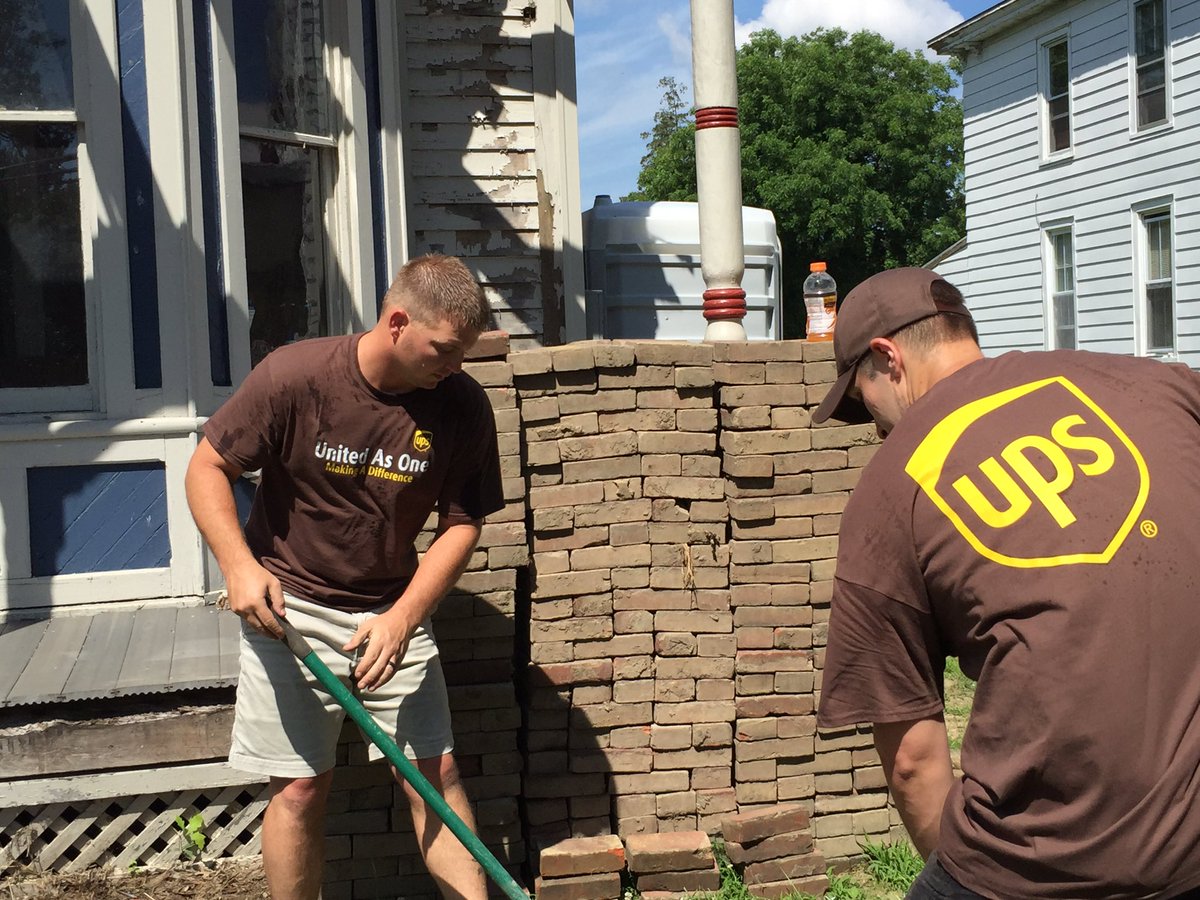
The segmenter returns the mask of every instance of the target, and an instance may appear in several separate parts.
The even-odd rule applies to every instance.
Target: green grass
[[[845,872],[828,872],[830,886],[824,896],[826,900],[901,900],[923,865],[920,858],[908,842],[874,843],[868,840],[861,844],[865,861]],[[724,851],[723,843],[718,838],[712,842],[721,875],[721,887],[717,892],[692,894],[693,900],[756,900],[738,876]],[[785,896],[782,900],[817,900],[812,895],[799,892]],[[638,894],[632,886],[626,886],[622,900],[638,900]]]
[[[956,658],[947,658],[945,668],[945,718],[951,749],[961,750],[963,736],[974,700],[975,684],[962,671]]]

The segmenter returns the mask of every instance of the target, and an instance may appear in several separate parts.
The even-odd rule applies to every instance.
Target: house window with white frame
[[[1046,119],[1046,155],[1054,155],[1070,150],[1072,143],[1070,112],[1070,80],[1069,47],[1068,38],[1064,36],[1043,44],[1044,62],[1044,80],[1043,89]]]
[[[74,4],[46,0],[13,4],[6,12],[4,53],[0,55],[0,389],[56,389],[44,408],[79,408],[91,405],[90,391],[82,390],[90,383],[88,318],[85,291],[84,218],[81,205],[81,155],[85,155],[86,132],[77,111],[71,13]]]
[[[249,308],[251,365],[257,364],[272,349],[297,340],[331,333],[327,279],[326,208],[336,167],[337,142],[331,127],[330,92],[325,60],[325,12],[323,0],[236,0],[233,6],[246,275]]]
[[[1049,349],[1077,349],[1077,330],[1075,277],[1073,235],[1071,227],[1051,229],[1047,233],[1050,271],[1049,276],[1049,302],[1050,322]]]
[[[1137,128],[1141,129],[1160,124],[1167,120],[1166,36],[1166,32],[1163,0],[1143,0],[1134,5],[1135,83],[1135,104]]]
[[[1142,288],[1145,316],[1145,345],[1147,354],[1155,356],[1173,355],[1176,349],[1173,280],[1172,226],[1170,210],[1157,210],[1140,213],[1142,237]]]

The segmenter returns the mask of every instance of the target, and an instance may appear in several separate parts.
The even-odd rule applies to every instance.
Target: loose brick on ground
[[[559,877],[538,877],[535,881],[535,894],[539,900],[617,900],[621,895],[621,878],[618,872]]]
[[[725,840],[744,845],[778,834],[800,830],[808,827],[809,817],[804,807],[799,804],[783,804],[750,811],[726,818],[722,822],[722,834]]]
[[[636,876],[635,883],[640,892],[664,890],[669,891],[717,891],[720,886],[720,876],[718,867],[714,860],[710,866],[702,870],[650,873]]]
[[[710,838],[702,831],[685,831],[672,833],[631,835],[626,839],[626,852],[630,871],[637,875],[650,873],[673,872],[706,868],[714,859]]]
[[[575,838],[559,842],[542,849],[539,855],[539,868],[541,876],[568,876],[620,872],[625,868],[625,852],[620,838],[614,835]]]

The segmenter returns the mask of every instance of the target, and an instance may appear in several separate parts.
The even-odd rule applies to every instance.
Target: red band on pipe
[[[703,314],[706,320],[742,319],[746,315],[745,292],[742,288],[716,288],[706,290],[703,294]]]
[[[723,127],[738,128],[738,111],[736,107],[708,107],[696,110],[695,117],[697,131],[709,128]]]

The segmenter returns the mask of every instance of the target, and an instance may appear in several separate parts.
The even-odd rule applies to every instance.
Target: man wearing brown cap
[[[1016,352],[985,360],[961,293],[931,270],[907,268],[877,274],[851,291],[839,311],[834,343],[838,380],[812,418],[875,424],[885,442],[864,472],[844,513],[819,716],[823,729],[871,722],[892,795],[927,865],[908,897],[1132,898],[1200,896],[1200,531],[1194,520],[1200,507],[1200,377],[1184,366],[1128,357],[1072,351]],[[950,655],[979,686],[962,750],[962,779],[952,776],[943,712],[942,671]]]

